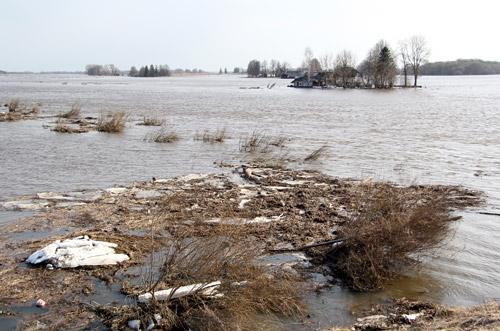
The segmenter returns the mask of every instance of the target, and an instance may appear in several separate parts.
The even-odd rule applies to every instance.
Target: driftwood
[[[488,212],[479,212],[479,214],[493,216],[500,216],[500,213]]]
[[[287,249],[277,249],[271,250],[269,251],[276,252],[292,252],[301,251],[313,248],[322,246],[331,245],[344,242],[346,240],[344,239],[334,239],[336,240],[332,240],[321,242],[315,243],[303,246],[297,248]]]

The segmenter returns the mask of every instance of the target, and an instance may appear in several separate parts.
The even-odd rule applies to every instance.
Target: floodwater
[[[116,135],[94,133],[66,135],[53,133],[42,125],[53,122],[54,118],[0,124],[0,200],[41,191],[70,191],[86,188],[103,188],[132,181],[205,172],[221,172],[215,161],[235,162],[245,157],[237,150],[240,137],[255,130],[290,137],[289,152],[292,157],[303,156],[323,145],[329,146],[328,158],[313,164],[296,166],[313,168],[335,176],[389,180],[403,184],[422,183],[459,184],[484,191],[488,197],[486,206],[463,213],[464,219],[453,225],[454,235],[434,257],[428,259],[421,270],[390,284],[386,291],[367,294],[354,294],[337,286],[323,293],[308,296],[314,322],[318,327],[345,323],[351,319],[349,312],[370,303],[376,303],[392,296],[404,296],[431,300],[452,305],[471,305],[500,297],[500,216],[480,215],[479,211],[500,212],[500,76],[448,77],[422,77],[422,89],[383,91],[333,89],[329,90],[294,89],[286,87],[288,80],[270,79],[248,79],[230,75],[144,79],[123,77],[90,77],[78,75],[0,75],[0,103],[4,105],[10,98],[18,98],[24,102],[42,102],[42,115],[54,115],[68,110],[73,102],[80,102],[84,115],[97,115],[104,111],[125,111],[131,115],[125,133]],[[156,128],[138,126],[133,122],[151,113],[163,117],[169,127],[176,131],[182,140],[172,144],[157,144],[144,141],[144,136]],[[205,144],[193,140],[194,132],[225,127],[230,137],[224,144]],[[272,90],[265,87],[268,83],[278,83]],[[258,85],[261,89],[241,89]]]

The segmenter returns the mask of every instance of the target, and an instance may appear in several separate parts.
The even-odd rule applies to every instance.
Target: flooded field
[[[239,151],[240,138],[256,130],[271,135],[283,135],[290,139],[288,155],[301,160],[312,151],[324,145],[328,146],[328,157],[315,162],[292,162],[290,167],[315,169],[333,176],[387,180],[405,184],[456,184],[487,193],[487,206],[462,213],[464,219],[454,224],[454,235],[443,248],[427,261],[420,272],[395,281],[383,292],[356,294],[339,287],[306,298],[317,326],[340,325],[351,321],[350,311],[395,296],[405,296],[454,305],[474,305],[500,296],[497,281],[500,277],[500,217],[478,212],[500,212],[500,92],[500,76],[454,77],[426,77],[422,79],[423,89],[383,91],[353,90],[315,90],[287,88],[288,80],[242,78],[234,76],[210,76],[146,79],[121,77],[111,78],[91,78],[79,75],[0,75],[0,101],[2,105],[15,97],[26,103],[41,102],[41,119],[0,123],[0,200],[46,191],[59,192],[110,187],[153,177],[164,178],[195,173],[218,173],[227,171],[215,164],[219,162],[239,162],[248,156]],[[52,115],[68,111],[74,102],[80,102],[83,116],[97,116],[104,111],[125,111],[130,115],[124,132],[116,135],[94,132],[82,134],[56,134],[43,126],[56,120]],[[168,127],[176,132],[180,139],[172,144],[157,144],[144,141],[144,137],[156,128],[135,125],[145,116],[151,114],[164,118]],[[193,139],[196,132],[226,128],[228,139],[222,144],[205,144]],[[0,212],[0,225],[16,222],[16,212]],[[278,83],[272,90],[265,87],[270,83]]]

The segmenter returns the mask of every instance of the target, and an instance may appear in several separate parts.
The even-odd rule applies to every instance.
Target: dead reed
[[[79,118],[80,116],[81,111],[81,107],[79,103],[74,103],[73,105],[72,103],[71,109],[68,111],[59,115],[59,117],[63,118],[72,119]]]
[[[165,120],[158,117],[152,116],[144,116],[143,119],[144,120],[140,123],[138,123],[139,125],[150,126],[161,126],[165,124]]]
[[[433,190],[422,190],[419,194],[390,185],[376,185],[369,184],[361,186],[352,201],[352,205],[358,216],[350,220],[341,227],[338,236],[344,239],[343,243],[331,250],[328,254],[329,262],[332,266],[334,273],[342,279],[345,285],[355,290],[363,291],[381,288],[385,281],[394,277],[401,269],[418,262],[418,257],[441,244],[447,232],[450,221],[457,219],[449,215],[451,205],[446,193]]]
[[[212,132],[206,130],[202,133],[196,133],[194,137],[195,142],[196,141],[202,141],[208,143],[223,143],[227,137],[225,128],[221,128],[223,129],[217,129],[216,131]]]
[[[145,140],[150,142],[161,143],[171,143],[176,141],[180,139],[179,138],[177,134],[173,131],[165,127],[163,127],[158,130],[154,132],[147,135],[144,139]]]
[[[119,133],[123,131],[125,127],[126,118],[126,114],[123,112],[116,112],[111,114],[105,115],[101,113],[96,126],[97,131],[111,133]]]
[[[161,329],[172,330],[249,330],[262,327],[261,323],[264,318],[267,322],[266,329],[278,325],[280,318],[287,317],[291,318],[301,316],[304,308],[299,299],[300,288],[297,281],[283,274],[273,273],[254,263],[260,249],[231,229],[218,229],[217,234],[202,238],[174,239],[164,252],[164,260],[158,272],[151,277],[147,276],[147,281],[141,291],[152,292],[159,289],[174,288],[174,293],[182,286],[192,284],[206,284],[220,280],[220,286],[208,296],[201,291],[195,291],[185,296],[175,299],[171,297],[161,301],[154,298],[147,303],[139,303],[131,310],[108,315],[106,323],[119,328],[125,326],[128,319],[139,319],[144,326],[155,320],[155,316],[161,315],[161,320],[157,324]]]
[[[9,113],[10,112],[15,112],[19,109],[20,105],[20,100],[16,98],[17,99],[11,99],[7,105]]]
[[[307,162],[315,161],[321,158],[326,156],[328,152],[328,147],[325,145],[324,145],[310,153],[309,155],[304,158],[304,161]]]

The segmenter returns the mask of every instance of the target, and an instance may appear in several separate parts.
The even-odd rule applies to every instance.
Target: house
[[[304,88],[321,87],[326,87],[326,72],[317,72],[311,75],[311,79],[309,79],[309,75],[307,73],[295,78],[288,87]]]
[[[308,79],[307,75],[303,75],[301,76],[296,78],[291,82],[291,86],[290,84],[289,87],[304,88],[311,88],[313,87],[313,83],[312,81]]]

